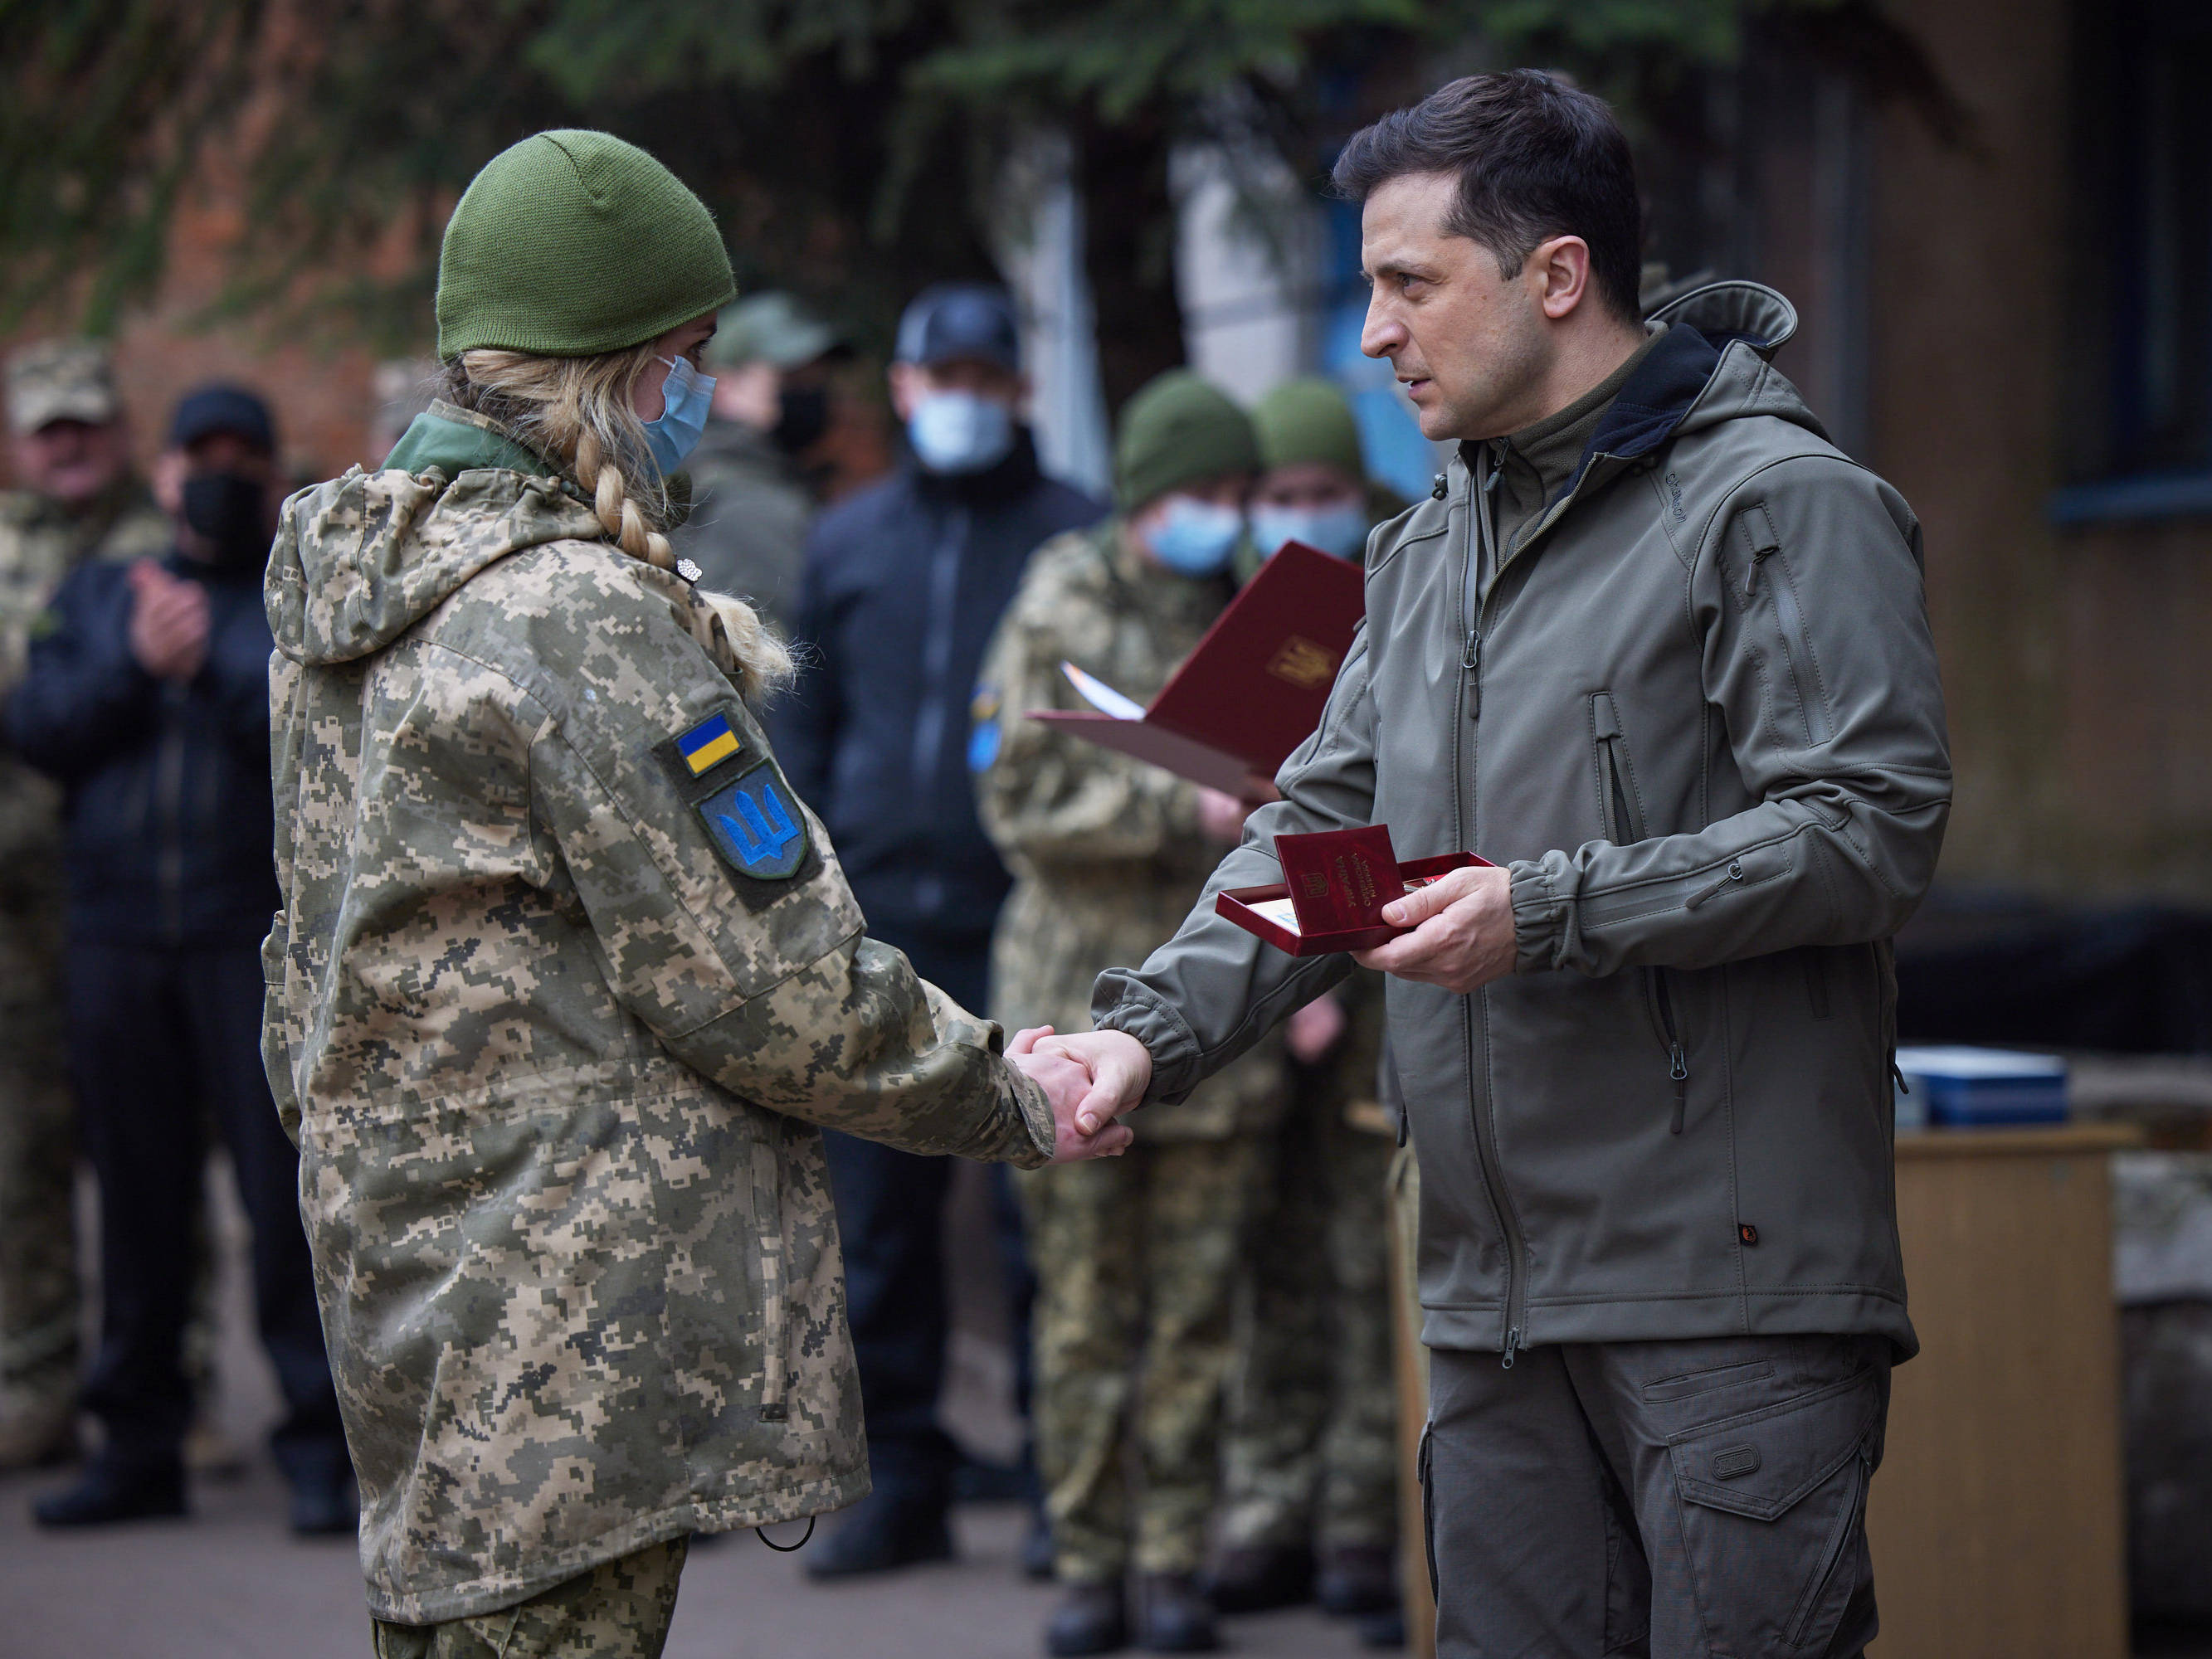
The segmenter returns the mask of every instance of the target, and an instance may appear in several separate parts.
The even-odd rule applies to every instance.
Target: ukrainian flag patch
[[[738,754],[743,744],[726,716],[718,713],[679,736],[676,740],[677,752],[693,777],[702,776],[721,762]]]

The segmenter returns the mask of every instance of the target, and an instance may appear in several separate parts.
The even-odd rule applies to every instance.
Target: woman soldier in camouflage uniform
[[[1066,1127],[1080,1081],[917,980],[902,957],[871,941],[817,820],[788,791],[750,708],[789,672],[789,657],[744,605],[697,593],[673,564],[664,477],[696,439],[705,398],[695,362],[734,285],[705,208],[646,153],[600,133],[540,133],[491,161],[456,207],[441,256],[438,312],[447,397],[415,422],[380,471],[352,471],[288,502],[269,575],[281,911],[265,947],[268,1072],[301,1152],[301,1200],[362,1509],[362,1549],[380,1656],[660,1653],[689,1534],[796,1518],[850,1504],[867,1490],[866,1457],[817,1123],[911,1148],[1029,1164],[1120,1149],[1126,1128],[1081,1142]]]

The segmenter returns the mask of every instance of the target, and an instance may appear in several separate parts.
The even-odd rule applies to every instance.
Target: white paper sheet
[[[1096,709],[1118,720],[1141,720],[1146,712],[1145,708],[1070,662],[1063,661],[1061,666],[1063,673],[1079,694]]]

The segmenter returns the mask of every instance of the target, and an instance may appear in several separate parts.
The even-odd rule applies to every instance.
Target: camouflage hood
[[[480,416],[440,401],[415,421],[380,471],[359,469],[299,493],[285,502],[264,586],[268,616],[280,653],[303,665],[325,665],[365,657],[384,649],[481,571],[513,553],[563,539],[599,540],[605,534],[593,513],[544,461]]]

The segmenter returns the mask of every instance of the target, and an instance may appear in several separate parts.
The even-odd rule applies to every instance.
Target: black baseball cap
[[[179,400],[173,417],[169,442],[179,449],[210,435],[222,432],[245,440],[272,456],[276,449],[272,416],[267,404],[257,394],[234,385],[216,384],[198,388]]]
[[[899,325],[895,355],[897,361],[928,366],[956,360],[981,360],[1017,374],[1020,366],[1019,340],[1012,301],[1004,289],[977,283],[941,283],[926,289],[908,306]]]

